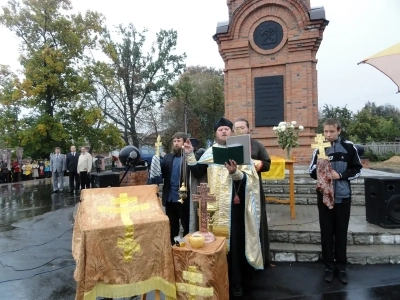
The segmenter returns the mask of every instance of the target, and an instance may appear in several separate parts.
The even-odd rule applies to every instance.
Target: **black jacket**
[[[79,156],[79,153],[75,152],[75,156],[73,156],[71,152],[66,155],[66,168],[69,172],[73,172],[73,171],[77,172],[77,168]]]
[[[163,183],[162,202],[162,206],[166,206],[168,196],[171,188],[170,184],[171,180],[171,176],[173,160],[174,156],[172,153],[168,153],[170,154],[166,154],[161,162],[161,171],[164,184]],[[187,193],[187,197],[188,199],[190,194],[189,185],[189,172],[187,167],[186,166],[187,174],[186,183]],[[182,176],[180,179],[180,183],[182,184]],[[185,201],[186,204],[190,201]]]
[[[351,190],[350,181],[360,176],[361,172],[362,166],[357,150],[352,142],[343,140],[339,137],[336,141],[331,143],[331,147],[325,149],[325,152],[331,163],[332,169],[339,173],[340,179],[334,180],[334,194],[335,198],[351,198]],[[315,149],[313,153],[312,161],[310,165],[309,171],[311,178],[317,179],[317,154],[319,154],[319,150]],[[322,193],[318,193],[318,197],[322,197]]]

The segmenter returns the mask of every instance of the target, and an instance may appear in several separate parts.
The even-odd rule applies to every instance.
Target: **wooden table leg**
[[[289,185],[290,193],[289,197],[290,203],[290,210],[291,218],[294,219],[296,218],[295,202],[294,189],[294,171],[293,164],[290,164],[289,167]]]
[[[160,300],[161,299],[160,296],[160,291],[159,290],[155,290],[155,300]]]
[[[162,299],[160,297],[160,292],[159,290],[155,290],[155,298],[153,299],[158,300]],[[144,294],[141,296],[141,300],[146,300],[147,298],[147,294],[148,293]]]

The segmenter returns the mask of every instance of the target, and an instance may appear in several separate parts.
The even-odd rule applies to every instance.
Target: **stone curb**
[[[374,246],[362,246],[350,245],[348,248],[347,258],[348,256],[348,263],[353,264],[358,264],[362,265],[369,264],[400,264],[400,256],[398,246],[394,245],[390,246],[386,245]],[[321,259],[321,251],[319,245],[294,244],[292,243],[271,243],[270,248],[272,261],[279,262],[314,262]]]

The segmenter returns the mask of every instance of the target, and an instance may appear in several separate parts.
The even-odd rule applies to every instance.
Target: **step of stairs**
[[[347,255],[348,263],[353,264],[359,264],[363,265],[368,264],[400,264],[400,256],[399,245],[348,245],[347,250]],[[270,242],[270,249],[272,261],[279,262],[313,262],[319,260],[321,255],[321,249],[320,245],[292,243],[282,243]]]
[[[317,181],[311,178],[308,173],[299,173],[294,175],[294,183],[295,205],[316,205],[316,183]],[[289,183],[288,174],[286,174],[285,179],[279,180],[263,180],[263,186],[266,197],[276,198],[282,200],[288,199],[290,190]],[[364,178],[361,177],[351,181],[352,195],[352,206],[365,206],[365,197]],[[266,200],[269,202],[270,198]]]
[[[295,194],[295,204],[298,205],[316,205],[317,203],[316,194],[315,192],[312,194]],[[270,197],[280,199],[282,200],[289,199],[289,197],[288,193],[270,193],[265,190],[264,190],[267,198],[267,202],[271,202],[268,198]],[[364,206],[365,204],[365,198],[364,194],[360,194],[362,195],[353,195],[352,198],[352,205],[355,206]]]
[[[288,205],[267,204],[268,225],[269,229],[271,245],[271,257],[273,261],[315,261],[319,259],[321,254],[321,243],[318,213],[317,205],[300,205],[296,206],[297,215],[295,219],[291,219]],[[348,262],[354,264],[380,264],[385,263],[400,264],[400,228],[383,228],[367,222],[365,215],[365,207],[359,206],[352,206],[348,234]]]

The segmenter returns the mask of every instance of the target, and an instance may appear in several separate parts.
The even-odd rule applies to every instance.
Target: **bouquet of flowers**
[[[280,147],[284,150],[286,149],[287,153],[287,158],[291,158],[290,153],[291,155],[291,149],[298,146],[298,142],[299,132],[300,131],[304,130],[304,126],[298,125],[296,121],[292,121],[290,122],[281,122],[277,125],[279,126],[274,126],[273,129],[278,138],[278,143]]]

